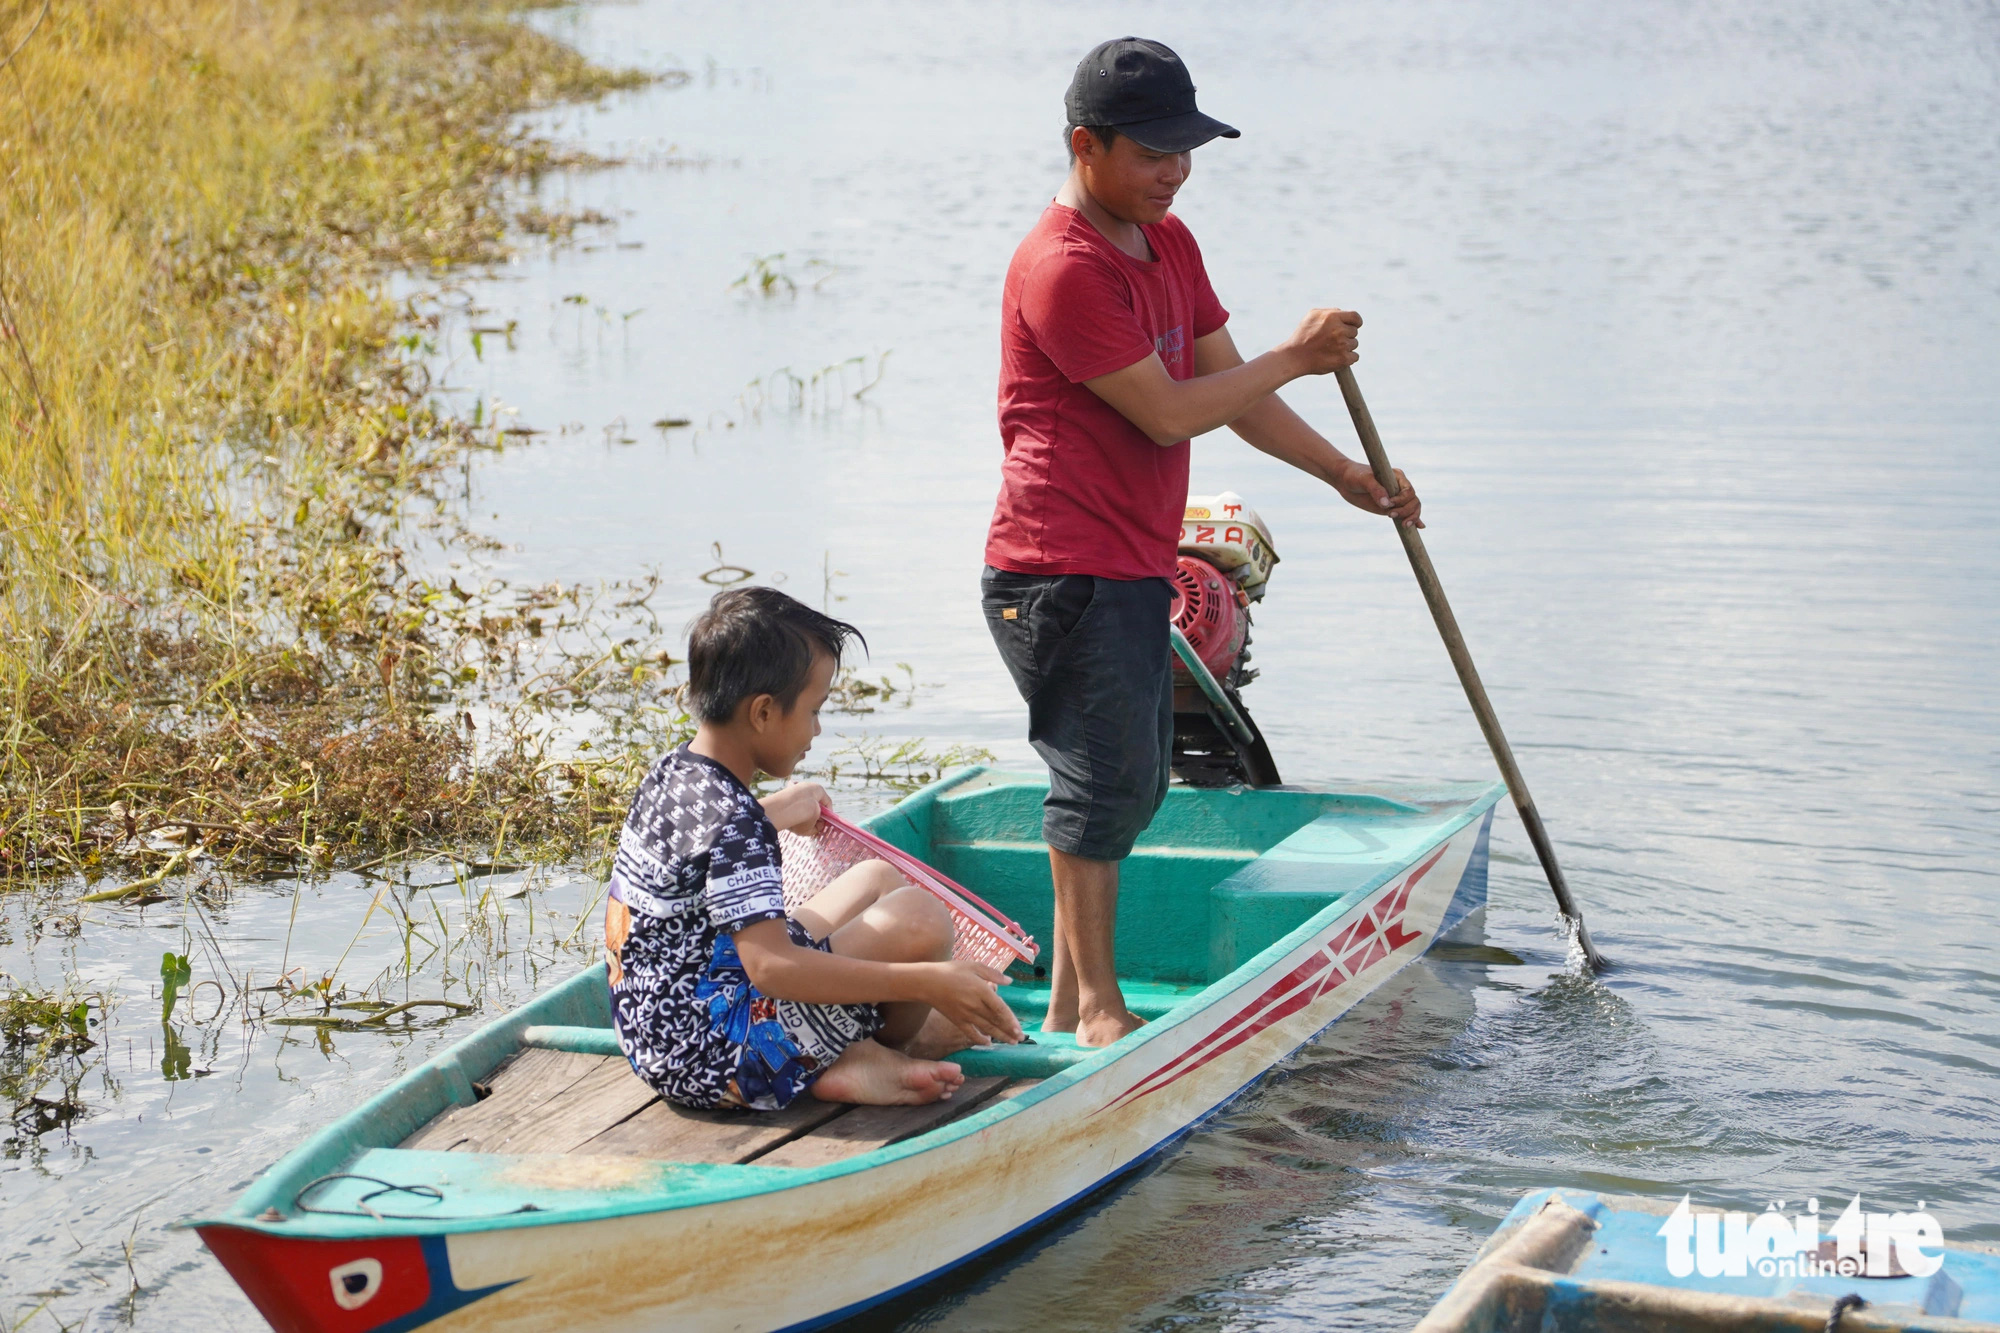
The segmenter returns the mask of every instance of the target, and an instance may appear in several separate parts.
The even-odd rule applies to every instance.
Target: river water
[[[1737,1205],[1926,1201],[1952,1241],[2000,1242],[2000,460],[2000,24],[1987,4],[1113,5],[698,5],[646,0],[540,16],[595,57],[692,75],[546,123],[627,165],[543,182],[542,204],[615,219],[461,289],[484,312],[456,322],[440,359],[455,402],[543,431],[479,467],[470,482],[498,576],[591,581],[659,568],[663,616],[691,615],[726,560],[858,622],[880,667],[920,683],[910,706],[838,720],[822,751],[869,738],[977,746],[1025,763],[1024,717],[980,623],[974,590],[999,453],[992,419],[998,286],[1011,250],[1062,177],[1060,92],[1084,48],[1129,30],[1167,40],[1190,62],[1204,107],[1245,131],[1200,151],[1180,202],[1245,350],[1266,348],[1312,303],[1357,307],[1367,317],[1359,375],[1392,454],[1426,496],[1429,544],[1612,972],[1596,981],[1568,972],[1541,879],[1510,812],[1497,823],[1488,943],[1508,953],[1433,959],[1411,969],[1168,1161],[1104,1202],[874,1321],[914,1329],[1397,1329],[1423,1311],[1522,1191],[1556,1183]],[[300,967],[500,1009],[580,965],[597,886],[564,870],[484,876],[435,865],[398,869],[409,890],[346,874],[57,920],[60,895],[0,900],[0,968],[44,986],[70,979],[115,1001],[73,1122],[16,1128],[0,1173],[2,1314],[91,1326],[242,1325],[250,1310],[174,1218],[219,1203],[283,1149],[479,1019],[442,1017],[395,1035],[252,1026],[201,980]],[[1236,489],[1265,515],[1284,561],[1259,612],[1253,710],[1289,779],[1484,777],[1488,758],[1390,531],[1224,434],[1195,444],[1195,489]],[[1334,385],[1310,381],[1286,396],[1343,448],[1351,439]],[[157,953],[190,953],[197,990],[161,1025]],[[731,284],[768,255],[774,294]],[[846,787],[864,812],[892,793]]]

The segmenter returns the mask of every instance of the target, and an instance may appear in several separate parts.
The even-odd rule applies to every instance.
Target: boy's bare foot
[[[985,1038],[969,1031],[933,1011],[928,1016],[919,1032],[899,1048],[906,1054],[920,1060],[936,1060],[986,1043]]]
[[[1040,1030],[1045,1033],[1060,1034],[1072,1033],[1077,1031],[1079,1019],[1075,1011],[1066,1009],[1059,1011],[1052,1005],[1044,1018]]]
[[[965,1079],[957,1064],[913,1058],[868,1038],[854,1043],[811,1085],[810,1092],[822,1101],[869,1105],[920,1105],[951,1097]]]
[[[1104,1013],[1082,1016],[1074,1028],[1077,1046],[1091,1048],[1107,1046],[1145,1025],[1146,1020],[1124,1009],[1112,1013]]]

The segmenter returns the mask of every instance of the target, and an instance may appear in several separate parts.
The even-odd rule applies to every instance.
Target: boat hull
[[[236,1225],[202,1224],[202,1235],[274,1326],[289,1333],[355,1333],[419,1328],[503,1330],[667,1328],[742,1333],[821,1327],[920,1285],[1058,1214],[1171,1146],[1426,950],[1441,930],[1484,905],[1489,802],[1378,887],[1330,905],[1203,993],[1204,1003],[1039,1084],[1015,1101],[981,1110],[945,1141],[813,1171],[741,1167],[770,1174],[769,1187],[736,1198],[576,1221],[496,1226],[441,1234],[311,1239]],[[376,1284],[359,1308],[342,1307],[340,1269],[372,1262],[381,1266],[361,1275]],[[573,1174],[583,1161],[637,1171],[651,1165],[548,1158]]]

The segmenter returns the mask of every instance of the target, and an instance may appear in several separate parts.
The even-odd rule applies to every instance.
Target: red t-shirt
[[[1163,448],[1081,382],[1134,364],[1155,351],[1177,381],[1193,375],[1193,341],[1224,326],[1229,316],[1212,291],[1197,245],[1185,225],[1173,216],[1143,229],[1156,260],[1144,263],[1122,252],[1075,209],[1053,203],[1015,251],[1003,293],[999,420],[1004,450],[1001,488],[989,532],[985,561],[997,569],[1033,574],[1088,574],[1117,579],[1172,577],[1186,501],[1190,445],[1185,440]]]

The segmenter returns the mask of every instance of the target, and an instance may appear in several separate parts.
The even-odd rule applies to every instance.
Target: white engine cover
[[[1261,599],[1268,576],[1279,560],[1262,519],[1235,492],[1225,491],[1213,496],[1188,496],[1179,550],[1200,556],[1234,580],[1251,599]]]

